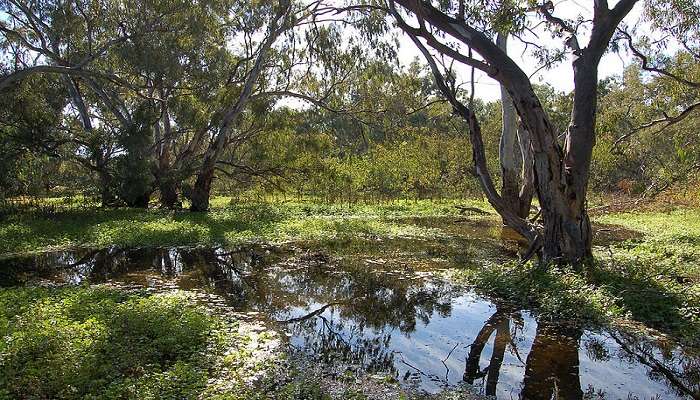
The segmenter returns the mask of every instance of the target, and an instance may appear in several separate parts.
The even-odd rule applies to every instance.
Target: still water
[[[223,295],[229,304],[239,310],[257,311],[274,326],[286,332],[291,348],[327,366],[333,374],[360,370],[398,380],[402,385],[433,393],[456,385],[471,384],[480,393],[503,399],[657,399],[700,398],[700,357],[691,350],[679,348],[667,341],[606,329],[587,329],[539,319],[528,311],[509,308],[445,281],[435,271],[470,262],[463,252],[449,252],[450,243],[430,244],[401,240],[386,242],[360,242],[330,243],[312,248],[301,245],[282,247],[251,246],[234,249],[212,248],[178,249],[125,249],[113,248],[51,253],[0,261],[0,285],[7,286],[35,283],[120,282],[148,286],[171,285],[186,289],[202,289]],[[502,247],[503,255],[509,251],[507,244],[491,244]],[[339,255],[337,248],[356,249]],[[469,244],[459,243],[461,250]]]

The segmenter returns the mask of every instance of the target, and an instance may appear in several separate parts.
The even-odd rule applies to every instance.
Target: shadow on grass
[[[514,262],[481,267],[460,272],[459,276],[482,293],[521,307],[532,309],[548,319],[561,319],[581,323],[607,324],[620,319],[633,320],[672,336],[687,345],[700,346],[700,287],[696,278],[698,258],[693,256],[692,246],[700,242],[687,234],[682,238],[674,239],[670,236],[662,238],[646,236],[639,232],[615,225],[597,225],[596,230],[605,232],[602,238],[598,235],[595,240],[596,244],[606,246],[597,248],[596,259],[581,272],[576,272],[571,268],[537,266],[531,263],[522,266]],[[679,246],[680,241],[690,243],[691,247],[683,245]]]
[[[682,266],[666,266],[657,256],[646,254],[631,258],[613,252],[613,258],[600,258],[594,267],[587,272],[589,282],[604,291],[620,305],[632,319],[665,333],[670,334],[692,345],[700,345],[700,292],[697,284],[683,278]]]
[[[119,209],[105,210],[100,209],[70,210],[56,214],[49,218],[19,215],[6,220],[0,228],[0,255],[6,255],[84,246],[90,247],[119,246],[123,247],[158,246],[229,245],[256,240],[275,242],[290,240],[319,240],[331,238],[359,236],[390,237],[428,237],[437,235],[440,230],[413,224],[400,223],[382,215],[387,211],[379,207],[374,214],[369,214],[370,208],[362,210],[368,214],[358,218],[332,208],[329,215],[312,214],[317,208],[306,209],[300,206],[273,205],[264,203],[217,209],[204,213],[195,213],[184,211],[172,212],[160,210]]]
[[[182,295],[129,295],[113,289],[80,287],[55,289],[37,288],[0,289],[0,345],[3,355],[0,365],[0,393],[15,398],[92,398],[96,396],[111,398],[160,398],[175,395],[180,398],[194,397],[206,386],[209,361],[204,355],[215,320]]]

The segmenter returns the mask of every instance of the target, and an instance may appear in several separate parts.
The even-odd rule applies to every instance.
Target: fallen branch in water
[[[310,319],[323,313],[327,309],[333,306],[340,305],[344,302],[333,302],[335,303],[330,303],[323,306],[316,310],[315,310],[310,313],[300,317],[297,317],[285,320],[276,321],[276,322],[284,324],[290,323],[299,322]]]

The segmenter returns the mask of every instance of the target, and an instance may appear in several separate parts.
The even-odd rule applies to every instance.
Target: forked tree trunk
[[[530,87],[530,93],[520,97],[516,103],[523,108],[518,112],[531,133],[534,158],[535,186],[542,212],[541,248],[541,258],[543,262],[568,263],[577,265],[591,256],[591,235],[590,222],[585,210],[585,186],[574,187],[572,177],[573,171],[584,169],[588,170],[589,164],[567,164],[564,160],[564,152],[557,142],[557,136],[538,100]],[[584,153],[592,151],[592,142],[589,146],[582,143],[575,151]],[[571,129],[567,136],[571,136]]]
[[[619,0],[611,10],[607,1],[593,1],[593,17],[589,40],[584,48],[579,47],[575,30],[562,20],[554,20],[571,35],[566,42],[574,57],[574,106],[564,148],[558,142],[558,136],[532,87],[530,77],[484,33],[465,22],[463,16],[452,17],[428,1],[391,0],[389,4],[391,13],[424,55],[430,66],[439,88],[458,113],[468,121],[476,173],[488,200],[508,225],[515,229],[531,242],[531,251],[541,246],[541,260],[546,263],[552,262],[578,264],[591,256],[591,226],[586,210],[586,194],[592,151],[595,141],[595,115],[597,103],[597,72],[599,61],[609,46],[613,33],[638,0]],[[420,36],[435,50],[465,64],[482,70],[505,87],[530,138],[533,155],[534,182],[542,211],[542,227],[534,225],[516,214],[496,190],[487,168],[483,142],[478,121],[472,110],[459,101],[454,91],[447,84],[433,57],[418,38]],[[459,53],[436,38],[435,31],[441,32],[479,54],[481,60]],[[418,27],[410,26],[395,8],[394,1],[412,13],[420,22]],[[543,11],[546,17],[552,18],[545,5]]]

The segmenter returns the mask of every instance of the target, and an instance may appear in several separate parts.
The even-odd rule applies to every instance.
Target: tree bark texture
[[[524,128],[519,130],[518,117],[512,101],[506,89],[501,84],[502,126],[499,148],[499,158],[502,178],[501,195],[506,206],[514,210],[517,215],[524,219],[528,217],[534,190],[532,175],[532,154],[529,136]],[[497,37],[497,44],[500,49],[507,53],[507,34],[499,33]]]
[[[557,133],[534,91],[529,77],[504,51],[482,32],[469,25],[464,19],[451,17],[428,2],[420,0],[390,0],[391,12],[428,61],[439,88],[455,109],[468,122],[476,172],[487,198],[506,223],[528,239],[533,249],[539,249],[540,259],[544,262],[579,264],[592,255],[590,221],[586,211],[586,194],[592,151],[595,141],[595,117],[597,94],[597,70],[600,59],[605,51],[616,28],[638,0],[621,0],[610,10],[606,1],[594,2],[594,15],[589,44],[583,49],[578,48],[575,35],[567,43],[574,53],[574,102],[571,121],[563,148],[559,142]],[[446,84],[437,64],[418,37],[422,37],[433,49],[471,67],[478,68],[500,83],[511,100],[522,124],[520,136],[526,142],[525,135],[529,136],[533,158],[534,184],[541,208],[542,225],[534,225],[518,214],[524,210],[514,211],[503,196],[497,192],[486,166],[483,140],[478,122],[473,112],[458,99],[456,93]],[[460,53],[441,42],[426,28],[427,24],[449,37],[462,43],[477,53],[482,59],[476,59]],[[418,20],[418,27],[409,26],[394,7],[394,3],[400,4]]]

